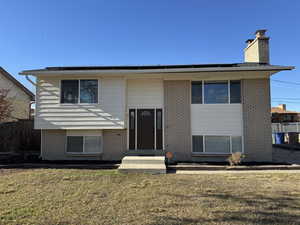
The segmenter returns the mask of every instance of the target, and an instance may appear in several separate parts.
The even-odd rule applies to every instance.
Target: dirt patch
[[[268,172],[260,173],[256,172],[240,173],[233,172],[229,173],[190,175],[174,174],[158,175],[136,174],[121,174],[114,170],[59,169],[28,169],[23,173],[17,173],[25,170],[7,170],[1,173],[10,174],[6,176],[0,176],[0,224],[16,225],[21,224],[74,224],[79,225],[110,224],[114,225],[121,224],[151,225],[162,224],[171,225],[175,224],[228,225],[275,225],[279,224],[292,225],[300,224],[300,173],[280,172]]]

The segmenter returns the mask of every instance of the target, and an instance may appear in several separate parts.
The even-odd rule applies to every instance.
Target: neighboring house
[[[270,76],[280,71],[293,69],[294,67],[269,65],[269,38],[265,36],[265,30],[257,30],[255,39],[247,41],[248,45],[245,50],[245,63],[180,65],[136,66],[52,67],[48,67],[44,69],[21,71],[21,75],[36,75],[37,81],[35,128],[42,130],[42,144],[41,155],[44,160],[121,160],[125,154],[137,155],[154,155],[172,151],[174,161],[223,161],[233,152],[243,152],[246,156],[245,161],[272,161],[272,149],[270,108]]]
[[[31,103],[34,99],[35,98],[34,94],[25,87],[11,75],[1,67],[0,68],[0,89],[7,89],[9,90],[8,97],[12,104],[13,109],[10,118],[6,120],[6,122],[10,121],[14,121],[20,119],[29,119]]]
[[[300,131],[300,114],[299,112],[287,110],[285,104],[281,104],[276,107],[272,107],[271,109],[272,121],[272,132],[275,133],[286,133],[287,137],[289,132],[295,132],[299,133]],[[294,134],[290,134],[288,135],[292,135]]]
[[[299,112],[286,110],[286,104],[281,104],[276,107],[272,107],[271,109],[272,117],[272,123],[285,123],[300,122],[300,114]]]

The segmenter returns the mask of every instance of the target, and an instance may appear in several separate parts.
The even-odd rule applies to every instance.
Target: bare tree
[[[11,101],[9,101],[8,97],[9,89],[0,89],[0,122],[2,122],[10,118],[11,117],[11,113],[13,109]]]

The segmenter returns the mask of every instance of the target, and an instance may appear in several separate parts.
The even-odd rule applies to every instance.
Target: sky
[[[27,87],[34,92],[34,87],[23,77],[17,74],[22,70],[43,68],[49,66],[135,65],[182,64],[235,63],[243,63],[243,50],[246,46],[245,41],[250,38],[254,38],[254,32],[258,29],[268,29],[267,34],[270,38],[270,63],[276,65],[296,66],[295,70],[281,72],[272,76],[271,89],[272,105],[286,103],[289,110],[300,110],[300,57],[300,0],[254,0],[250,1],[232,0],[125,0],[0,0],[0,65]]]

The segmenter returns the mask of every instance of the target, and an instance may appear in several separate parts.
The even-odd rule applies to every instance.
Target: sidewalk
[[[247,165],[231,166],[233,167],[226,165],[216,165],[189,163],[180,163],[176,165],[170,165],[168,166],[168,170],[173,171],[201,171],[201,170],[206,171],[251,171],[264,170],[262,171],[269,170],[300,170],[300,165],[298,164],[286,165],[282,164],[260,165]]]
[[[282,174],[287,173],[300,173],[300,170],[234,170],[228,171],[224,170],[214,171],[194,170],[178,170],[174,173],[177,174],[191,175],[212,174],[251,174],[251,173],[254,174],[260,173],[261,174],[268,173],[266,174],[274,173],[278,173]]]

